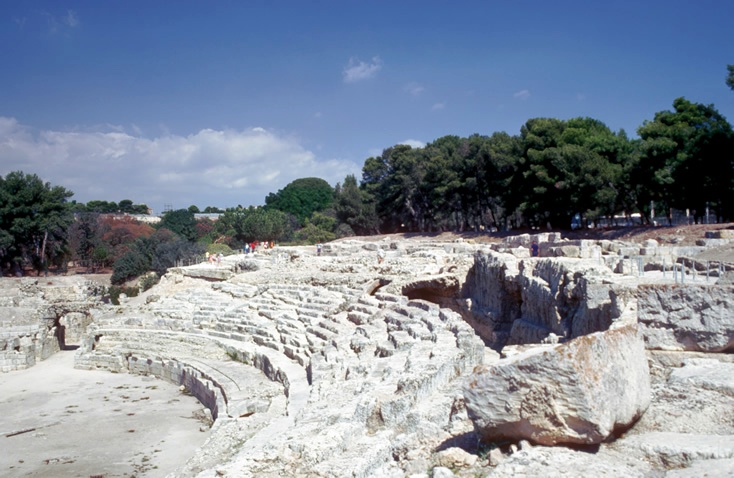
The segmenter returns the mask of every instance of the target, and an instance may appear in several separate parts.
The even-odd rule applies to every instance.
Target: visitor
[[[539,247],[537,242],[535,241],[533,241],[531,245],[531,253],[532,257],[538,257],[539,255]]]
[[[317,252],[317,256],[321,256],[322,249],[322,245],[320,241],[316,246]]]
[[[384,260],[385,256],[385,251],[380,247],[379,247],[377,252],[378,260],[378,264],[382,264]]]

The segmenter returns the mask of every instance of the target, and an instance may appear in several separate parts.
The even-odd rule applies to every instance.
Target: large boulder
[[[734,350],[734,285],[696,285],[683,285],[641,286],[638,290],[638,317],[648,349],[714,352],[728,352]]]
[[[477,366],[464,389],[467,411],[477,431],[484,442],[526,439],[541,445],[572,444],[598,444],[630,427],[646,411],[651,399],[650,377],[643,341],[636,324],[628,324],[617,328],[580,337],[563,344],[536,348],[501,361],[491,366]]]

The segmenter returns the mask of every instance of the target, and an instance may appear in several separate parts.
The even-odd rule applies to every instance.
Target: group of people
[[[223,255],[221,252],[217,254],[211,254],[207,251],[205,255],[206,259],[206,263],[207,262],[211,264],[216,263],[217,266],[221,265],[222,259],[223,259]]]
[[[254,253],[257,248],[260,247],[266,250],[268,249],[272,249],[276,246],[274,241],[253,241],[245,244],[242,249],[244,254]]]

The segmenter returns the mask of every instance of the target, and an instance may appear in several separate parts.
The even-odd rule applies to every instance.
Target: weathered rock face
[[[98,286],[82,279],[67,277],[55,277],[51,279],[25,278],[7,280],[0,292],[0,371],[5,372],[24,369],[35,365],[36,360],[44,360],[61,349],[66,343],[79,341],[91,319],[89,315],[89,309],[99,302]]]
[[[572,338],[608,329],[614,322],[634,320],[636,312],[635,288],[622,282],[614,282],[612,271],[597,260],[584,260],[564,258],[519,259],[512,255],[490,251],[477,252],[467,289],[471,298],[473,312],[496,324],[496,328],[507,330],[506,344],[540,343],[551,334],[564,338]]]
[[[734,352],[734,286],[673,285],[663,286],[641,286],[638,291],[638,316],[648,349],[679,350],[713,352]]]
[[[477,367],[464,390],[467,410],[484,442],[527,439],[539,444],[552,445],[561,443],[596,444],[631,426],[647,408],[650,402],[650,379],[643,341],[635,324],[578,338],[564,344],[537,348],[501,361],[494,365]]]

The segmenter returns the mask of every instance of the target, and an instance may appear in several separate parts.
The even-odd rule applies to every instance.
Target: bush
[[[221,253],[226,256],[226,255],[230,255],[234,253],[234,252],[228,245],[224,244],[215,243],[211,244],[207,247],[207,251],[211,254],[217,254]]]
[[[150,260],[143,254],[136,250],[131,250],[124,255],[113,264],[113,273],[111,277],[111,283],[118,285],[122,284],[126,281],[145,273],[150,270]]]
[[[164,275],[168,268],[176,266],[180,262],[185,264],[191,262],[199,262],[198,257],[204,254],[204,248],[202,244],[188,242],[180,239],[169,242],[161,243],[155,249],[155,253],[152,260],[152,269],[160,275]]]
[[[120,305],[119,298],[121,294],[125,294],[129,297],[136,297],[139,293],[138,287],[111,286],[109,289],[109,296],[110,302],[114,305]]]
[[[339,238],[347,237],[351,237],[356,235],[352,227],[347,224],[343,223],[340,223],[336,230],[336,236]]]
[[[142,277],[139,282],[139,287],[142,292],[146,291],[155,285],[161,280],[157,273],[151,272]]]
[[[327,230],[322,229],[307,221],[306,226],[296,232],[295,239],[301,243],[310,244],[314,244],[320,242],[330,242],[336,238],[335,234]]]

